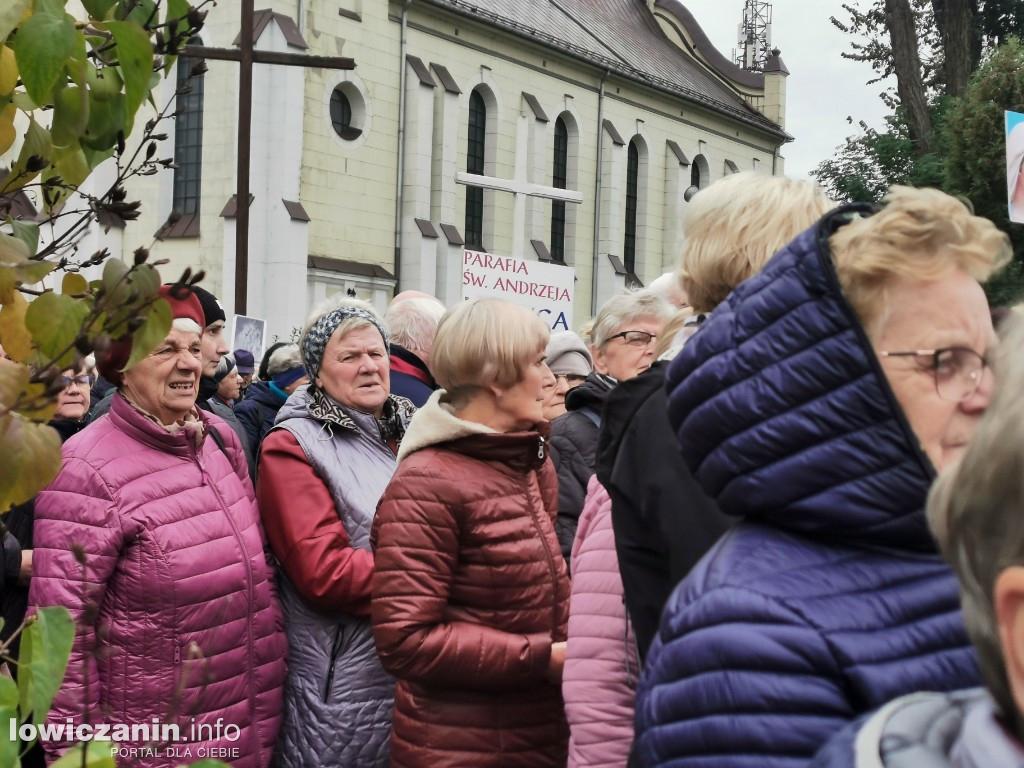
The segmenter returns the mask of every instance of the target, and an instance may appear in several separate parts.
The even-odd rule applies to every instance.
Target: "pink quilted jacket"
[[[79,624],[66,676],[49,716],[50,723],[82,722],[87,711],[90,723],[126,724],[159,721],[179,724],[182,740],[178,744],[122,742],[123,746],[151,748],[133,765],[156,766],[190,763],[211,750],[237,768],[267,767],[279,728],[286,649],[282,615],[264,551],[264,539],[243,452],[234,431],[215,416],[200,412],[208,433],[198,450],[186,433],[170,435],[117,394],[109,413],[63,445],[63,469],[36,501],[34,568],[29,599],[33,606],[65,605]],[[44,744],[51,759],[69,746],[63,741]],[[208,434],[214,427],[224,443],[223,451]],[[73,549],[84,555],[84,564],[77,561]],[[213,730],[222,718],[219,736]]]
[[[633,717],[636,679],[639,673],[639,661],[632,628],[626,614],[611,518],[611,499],[596,477],[592,475],[572,550],[571,559],[571,590],[567,653],[563,677],[563,694],[567,719],[570,725],[569,768],[595,767],[620,768],[626,765],[633,738]]]

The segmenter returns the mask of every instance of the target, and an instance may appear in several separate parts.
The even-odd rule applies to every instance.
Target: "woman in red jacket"
[[[569,583],[553,525],[557,508],[556,478],[547,453],[548,426],[541,415],[547,387],[554,381],[544,359],[549,330],[531,310],[498,300],[484,299],[462,303],[441,320],[432,351],[431,370],[441,387],[414,416],[398,454],[399,466],[378,508],[372,535],[376,550],[371,609],[375,641],[385,667],[397,680],[390,761],[393,767],[493,766],[538,768],[565,765],[568,734],[559,684],[564,659]]]

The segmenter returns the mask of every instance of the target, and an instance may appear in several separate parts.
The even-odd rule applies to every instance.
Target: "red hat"
[[[170,304],[172,319],[191,319],[202,329],[205,323],[203,308],[198,298],[189,288],[182,286],[164,285],[159,288],[158,296]],[[132,338],[129,336],[112,342],[106,352],[97,358],[96,367],[102,377],[119,388],[123,381],[123,368],[130,359],[132,348]]]

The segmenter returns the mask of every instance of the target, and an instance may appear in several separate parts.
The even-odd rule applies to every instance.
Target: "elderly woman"
[[[313,311],[299,340],[305,368],[313,384],[296,391],[279,410],[275,428],[264,437],[259,468],[258,497],[268,538],[281,567],[281,587],[289,638],[289,672],[286,684],[284,719],[276,759],[279,766],[387,766],[394,687],[375,652],[369,618],[374,557],[369,545],[370,528],[378,502],[396,467],[395,453],[414,407],[408,400],[390,395],[388,340],[380,318],[369,303],[344,298]]]
[[[376,554],[372,611],[375,641],[385,667],[398,678],[392,739],[393,768],[448,767],[542,768],[564,766],[568,733],[559,686],[564,657],[569,586],[555,533],[556,477],[547,456],[547,425],[542,416],[544,392],[552,377],[544,359],[549,330],[529,309],[494,299],[474,299],[458,305],[441,320],[432,350],[432,371],[442,387],[414,417],[399,454],[399,467],[379,507],[373,530]]]
[[[566,412],[565,399],[568,392],[584,383],[593,370],[593,364],[591,354],[581,337],[572,331],[559,331],[551,334],[546,351],[546,361],[555,379],[555,384],[548,389],[544,404],[543,413],[545,420],[552,421]]]
[[[1007,236],[942,192],[895,187],[881,210],[862,205],[835,210],[773,257],[762,272],[740,285],[687,344],[668,370],[669,412],[685,461],[722,510],[741,518],[671,595],[637,692],[637,750],[642,765],[793,766],[805,764],[820,745],[844,724],[896,696],[919,690],[951,690],[978,684],[978,668],[963,627],[955,578],[937,552],[924,517],[925,498],[933,478],[959,457],[989,402],[993,381],[986,365],[994,334],[981,285],[1010,255]]]
[[[109,414],[63,444],[63,466],[54,482],[37,496],[31,604],[37,607],[61,605],[69,609],[78,629],[63,684],[48,717],[55,724],[91,722],[150,725],[155,721],[176,725],[193,752],[222,748],[234,766],[268,767],[279,724],[286,641],[244,455],[235,434],[219,419],[196,409],[200,362],[201,305],[187,289],[164,287],[160,294],[170,303],[174,320],[168,336],[148,355],[122,374],[131,345],[115,344],[99,370],[118,387]],[[122,748],[152,748],[134,762],[141,766],[171,766],[180,762],[160,732],[138,742],[120,742]],[[51,756],[69,747],[67,741],[43,744]]]
[[[562,553],[568,563],[589,480],[594,471],[598,438],[604,401],[617,383],[634,378],[653,365],[655,344],[662,326],[672,314],[674,308],[659,295],[648,290],[613,297],[604,304],[595,319],[590,334],[594,373],[566,396],[565,405],[568,412],[552,421],[551,454],[558,476],[559,498],[557,528]]]

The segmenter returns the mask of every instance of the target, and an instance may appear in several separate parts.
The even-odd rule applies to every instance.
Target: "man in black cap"
[[[239,398],[239,402],[246,397],[247,390],[252,382],[255,369],[255,363],[253,354],[249,351],[245,349],[237,349],[232,353],[235,359],[237,371],[242,379],[241,393]]]
[[[197,406],[222,418],[238,435],[245,452],[251,478],[255,476],[255,465],[254,454],[247,434],[230,408],[215,397],[219,383],[214,377],[222,357],[230,352],[223,334],[226,322],[226,315],[219,301],[212,293],[194,284],[191,289],[199,300],[205,316],[205,324],[201,338],[202,372],[199,387],[199,395],[196,402]]]

